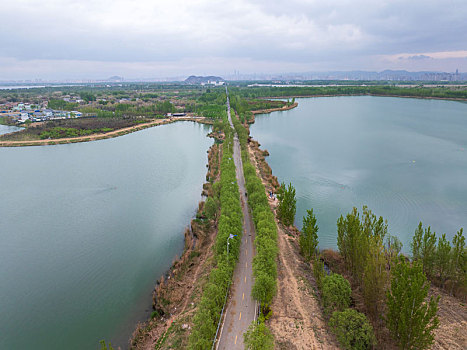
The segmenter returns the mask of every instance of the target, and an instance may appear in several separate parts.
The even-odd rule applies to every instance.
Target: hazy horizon
[[[103,79],[116,75],[123,77],[127,80],[172,78],[193,75],[208,75],[231,76],[238,71],[240,75],[259,74],[280,74],[297,72],[350,71],[359,70],[370,71],[397,70],[418,71],[467,72],[467,2],[458,0],[442,1],[385,1],[347,0],[323,2],[298,0],[282,1],[247,0],[210,2],[206,0],[191,1],[175,0],[170,2],[142,0],[134,2],[127,0],[78,1],[72,0],[23,0],[3,4],[0,37],[2,44],[0,55],[0,81],[17,80],[68,80]]]

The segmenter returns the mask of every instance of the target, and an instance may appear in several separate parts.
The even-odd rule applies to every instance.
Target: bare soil
[[[466,304],[461,302],[458,298],[451,296],[437,287],[431,286],[429,295],[440,295],[438,316],[440,321],[440,326],[435,332],[435,341],[431,349],[437,349],[463,350],[467,349],[467,308]]]

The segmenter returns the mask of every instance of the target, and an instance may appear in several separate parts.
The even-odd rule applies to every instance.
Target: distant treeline
[[[298,87],[293,86],[289,87],[259,87],[237,88],[231,88],[232,92],[244,98],[271,97],[308,96],[339,95],[368,95],[391,96],[420,97],[425,98],[467,99],[467,89],[463,88],[449,87],[406,87],[384,86],[344,86],[322,87]]]

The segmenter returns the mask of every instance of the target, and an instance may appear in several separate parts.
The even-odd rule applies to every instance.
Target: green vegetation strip
[[[193,330],[189,339],[189,349],[206,349],[211,348],[224,304],[225,296],[229,289],[232,279],[233,272],[238,258],[241,239],[243,218],[233,156],[233,136],[225,116],[224,121],[224,128],[226,135],[220,169],[221,171],[220,185],[214,184],[220,186],[219,197],[221,210],[214,250],[214,257],[217,265],[211,272],[196,313],[193,320]],[[229,238],[232,235],[236,237]]]
[[[253,323],[246,334],[244,339],[246,348],[251,349],[272,349],[274,346],[273,337],[269,330],[264,324],[264,320],[268,317],[269,307],[276,293],[277,287],[277,268],[276,259],[278,254],[277,229],[273,212],[270,209],[264,186],[256,173],[256,169],[251,163],[248,155],[247,146],[248,133],[237,118],[233,117],[233,123],[238,135],[242,150],[242,154],[243,168],[249,205],[251,210],[256,232],[255,243],[256,254],[253,260],[253,272],[255,280],[252,290],[252,297],[260,303],[260,315],[257,324]]]
[[[462,99],[467,99],[467,89],[463,88],[449,87],[409,87],[387,86],[346,86],[324,87],[311,87],[286,86],[282,87],[260,87],[238,88],[231,88],[233,93],[245,98],[266,97],[279,97],[302,96],[323,96],[346,95],[367,95],[412,97],[429,98]]]
[[[238,119],[234,117],[233,122],[239,138],[242,149],[243,168],[248,196],[248,202],[251,209],[256,231],[255,246],[256,250],[256,254],[253,261],[253,272],[255,277],[255,281],[252,292],[253,297],[261,303],[263,312],[267,309],[276,293],[277,277],[277,269],[276,260],[278,252],[277,239],[277,229],[273,212],[270,209],[264,185],[262,184],[261,179],[257,176],[255,167],[251,164],[248,156],[247,145],[248,132],[241,124]]]
[[[67,128],[61,127],[55,127],[50,130],[42,132],[40,136],[41,139],[53,139],[68,138],[73,137],[86,136],[97,133],[104,133],[109,132],[114,130],[111,128],[107,128],[85,129]]]

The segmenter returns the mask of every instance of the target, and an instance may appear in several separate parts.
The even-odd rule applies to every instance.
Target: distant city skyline
[[[51,0],[24,0],[2,3],[0,67],[0,81],[34,80],[39,79],[50,81],[57,80],[103,79],[115,75],[122,76],[129,80],[181,77],[191,75],[235,75],[234,71],[244,75],[259,74],[274,75],[295,72],[351,71],[355,70],[376,71],[391,70],[454,72],[458,69],[461,73],[467,71],[467,2],[463,0],[388,1],[344,0],[326,1],[310,0],[268,1],[264,0],[208,1],[103,0],[99,1]]]
[[[393,81],[425,81],[452,82],[458,81],[463,82],[467,81],[467,72],[463,73],[457,69],[453,72],[441,72],[429,71],[411,72],[403,70],[387,70],[379,72],[373,71],[334,71],[312,72],[287,72],[274,74],[262,73],[256,73],[244,74],[237,70],[235,70],[229,74],[218,76],[221,78],[230,81],[262,81],[300,81],[323,80],[360,81],[370,80]],[[0,89],[2,84],[17,84],[32,85],[62,83],[105,83],[152,82],[169,82],[184,81],[189,77],[185,75],[180,76],[153,78],[155,77],[138,78],[127,78],[120,76],[102,77],[94,79],[85,78],[79,79],[30,79],[8,80],[0,80]]]

